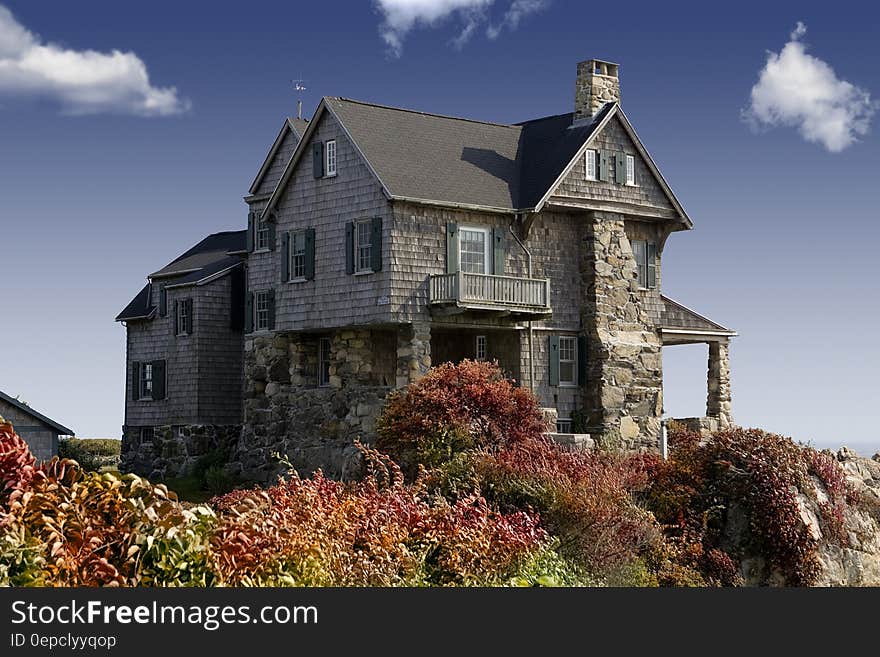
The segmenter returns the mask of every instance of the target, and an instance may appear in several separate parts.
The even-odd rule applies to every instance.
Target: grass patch
[[[202,484],[197,476],[191,475],[182,477],[168,478],[163,482],[169,489],[177,494],[179,500],[199,504],[206,502],[215,494],[203,488]]]

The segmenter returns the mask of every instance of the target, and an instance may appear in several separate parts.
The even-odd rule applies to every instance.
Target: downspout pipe
[[[516,242],[525,254],[527,259],[527,272],[528,278],[532,278],[533,274],[532,267],[532,254],[519,237],[516,232],[515,227],[516,223],[521,223],[524,213],[515,213],[514,218],[509,227],[509,231]],[[534,393],[534,373],[533,330],[532,319],[527,322],[527,332],[529,359],[529,389]]]

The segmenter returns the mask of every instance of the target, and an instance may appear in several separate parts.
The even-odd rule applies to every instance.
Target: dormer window
[[[336,140],[328,140],[325,145],[325,176],[329,177],[336,176],[337,172],[337,159]]]
[[[593,181],[597,180],[597,154],[595,150],[587,150],[585,153],[585,179],[588,180]]]
[[[635,163],[634,156],[630,155],[626,155],[626,184],[631,186],[635,185]]]

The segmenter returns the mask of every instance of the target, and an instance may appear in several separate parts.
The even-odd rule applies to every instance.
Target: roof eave
[[[253,196],[258,188],[269,169],[271,165],[272,161],[289,130],[297,134],[297,132],[288,116],[286,118],[257,175],[249,188],[249,194]]]
[[[75,432],[42,414],[16,399],[11,397],[0,391],[0,398],[13,406],[50,426],[57,431],[59,435],[75,436]]]

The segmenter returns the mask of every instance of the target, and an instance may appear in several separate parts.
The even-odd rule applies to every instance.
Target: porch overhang
[[[717,342],[727,342],[731,338],[737,336],[737,332],[723,326],[713,321],[682,304],[665,296],[661,295],[663,306],[659,328],[663,345],[701,344]]]

